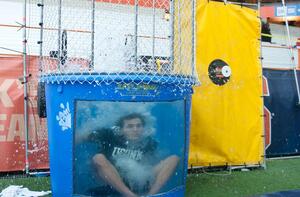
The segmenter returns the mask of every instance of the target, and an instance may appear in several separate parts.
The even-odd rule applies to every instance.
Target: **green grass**
[[[0,180],[0,191],[1,191],[10,185],[21,185],[24,187],[28,188],[33,191],[49,191],[51,186],[50,185],[50,178],[48,177],[41,177],[35,178],[31,177],[29,178],[25,177],[19,178],[19,176],[15,176],[17,177],[2,177]],[[52,195],[47,195],[50,196]]]
[[[273,192],[289,190],[300,189],[300,158],[296,159],[278,160],[267,161],[267,170],[258,169],[246,172],[234,171],[230,174],[227,172],[193,174],[188,176],[187,183],[187,188],[186,197],[244,197]],[[7,177],[0,179],[0,191],[10,185],[22,185],[34,191],[45,191],[50,190],[50,179],[46,177],[40,178],[22,178]]]
[[[290,159],[288,160],[273,160],[267,162],[267,170],[258,169],[251,171],[245,172],[237,171],[233,172],[229,175],[224,175],[229,173],[227,172],[221,172],[223,175],[214,175],[209,173],[201,174],[197,174],[189,175],[187,181],[187,191],[186,196],[191,197],[242,197],[279,191],[291,190],[300,189],[300,159]]]

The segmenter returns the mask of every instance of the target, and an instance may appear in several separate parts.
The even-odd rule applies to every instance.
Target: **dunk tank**
[[[40,83],[44,84],[46,99],[47,118],[49,138],[51,181],[53,197],[82,196],[184,196],[189,144],[190,110],[192,87],[197,81],[194,65],[194,12],[195,2],[191,0],[51,0],[45,0],[39,5],[41,9],[40,76]]]

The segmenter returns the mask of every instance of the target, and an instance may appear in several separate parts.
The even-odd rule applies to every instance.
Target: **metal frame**
[[[135,0],[134,3],[135,11],[134,9],[135,18],[135,22],[134,26],[135,24],[134,31],[134,42],[135,46],[134,53],[135,62],[135,66],[137,66],[138,62],[138,58],[137,54],[138,48],[137,43],[138,45],[138,9],[139,5],[138,4],[139,0]]]
[[[155,25],[156,21],[155,16],[156,18],[155,13],[156,15],[155,11],[156,12],[155,6],[156,0],[152,0],[152,13],[153,17],[152,21],[153,19],[152,34],[152,62],[154,66],[155,64],[155,29],[156,31],[155,27],[156,29]]]
[[[174,1],[176,0],[170,0],[170,21],[171,19],[170,24],[170,47],[171,45],[170,50],[170,68],[173,69],[174,67],[174,21],[175,23],[174,18]]]
[[[266,149],[265,138],[266,134],[264,118],[265,117],[264,110],[264,97],[263,95],[261,96],[262,102],[262,107],[261,112],[263,116],[261,117],[263,118],[262,125],[263,129],[262,133],[263,143],[263,155],[261,156],[263,159],[262,167],[265,169],[267,169],[266,162]],[[261,70],[261,79],[262,85],[261,87],[263,91],[263,70],[262,57],[260,57]],[[260,56],[262,55],[262,49],[261,34],[261,30],[260,32],[260,36],[259,40],[260,44]],[[257,5],[258,11],[259,11],[261,7],[261,3],[260,0],[258,0]],[[260,26],[261,28],[261,23],[260,12],[259,13]]]
[[[195,81],[199,81],[197,80],[196,79],[198,79],[198,76],[195,75],[195,73],[198,74],[195,71],[196,67],[195,69],[195,57],[196,51],[195,53],[196,47],[195,49],[196,42],[195,44],[196,36],[195,38],[196,33],[195,30],[196,32],[195,24],[196,26],[195,20],[196,20],[195,16],[196,4],[195,0],[192,0],[192,60],[191,64],[192,70],[192,76],[196,78],[195,79]]]
[[[297,91],[298,101],[297,105],[300,105],[300,93],[298,80],[297,71],[297,65],[296,65],[294,56],[293,51],[291,39],[290,34],[288,21],[287,16],[287,8],[285,2],[285,0],[282,0],[282,3],[284,11],[284,16],[285,22],[287,33],[288,39],[288,43],[291,59],[293,65],[293,69],[295,80],[296,89]]]
[[[44,26],[43,22],[44,16],[44,0],[41,0],[41,3],[37,5],[41,8],[40,17],[40,41],[37,43],[40,44],[40,48],[39,55],[40,55],[39,60],[39,70],[42,74],[43,70],[42,64],[43,48],[43,30]],[[49,70],[48,68],[47,70]]]
[[[60,71],[61,67],[61,61],[60,61],[61,59],[60,58],[62,53],[61,52],[61,33],[62,31],[61,26],[62,20],[61,22],[62,14],[62,0],[59,0],[58,15],[58,38],[57,42],[58,46],[57,45],[58,49],[57,52],[58,64],[58,68]]]
[[[25,171],[27,175],[29,173],[29,169],[28,148],[28,137],[29,139],[28,133],[29,135],[28,128],[28,104],[27,99],[28,101],[27,82],[27,38],[26,34],[27,18],[27,0],[24,0],[23,13],[23,57],[23,75],[24,95],[24,118],[25,138]]]
[[[177,5],[178,3],[177,7],[178,17],[177,21],[178,19],[178,33],[179,39],[178,37],[179,41],[179,65],[181,65],[182,61],[182,46],[181,31],[181,7],[180,0],[178,0]]]
[[[92,0],[92,11],[91,32],[92,30],[91,35],[91,58],[90,69],[94,69],[94,56],[95,48],[94,44],[95,38],[95,0]]]
[[[226,2],[228,4],[240,5],[243,6],[241,5],[246,6],[255,6],[255,7],[259,5],[254,3],[249,3],[235,2],[224,0],[224,4]]]

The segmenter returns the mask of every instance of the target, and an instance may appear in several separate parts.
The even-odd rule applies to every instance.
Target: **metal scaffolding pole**
[[[27,17],[27,0],[24,0],[23,13],[23,75],[24,95],[24,119],[25,139],[25,171],[27,175],[29,172],[29,168],[28,149],[28,133],[29,135],[28,128],[28,103],[27,84],[27,38],[26,34],[27,22],[26,23]]]

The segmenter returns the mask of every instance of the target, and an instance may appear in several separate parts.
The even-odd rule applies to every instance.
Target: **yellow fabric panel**
[[[262,72],[260,60],[260,44],[258,39],[260,38],[260,23],[257,11],[249,8],[217,2],[198,1],[196,20],[196,65],[198,74],[201,82],[201,86],[195,88],[192,103],[191,140],[190,144],[189,165],[198,166],[239,165],[250,164],[258,164],[263,162],[263,116],[263,101],[261,97],[262,93]],[[226,62],[231,68],[231,76],[229,81],[225,84],[220,86],[213,83],[208,75],[208,69],[211,62],[216,59],[220,59]]]
[[[192,13],[193,9],[193,5],[191,0],[187,1],[178,0],[174,0],[174,33],[175,31],[174,38],[174,74],[185,75],[192,75],[192,59],[193,49],[192,44],[193,26],[192,19],[193,15]]]

